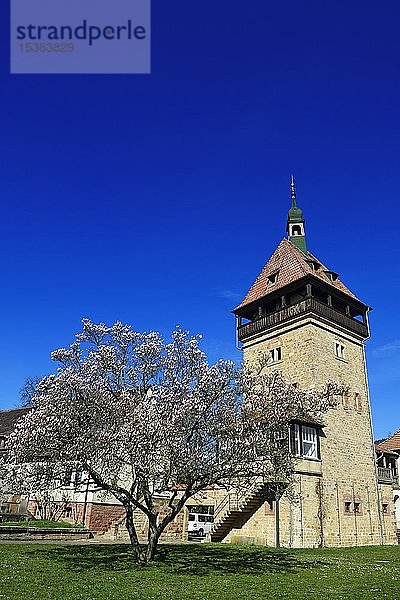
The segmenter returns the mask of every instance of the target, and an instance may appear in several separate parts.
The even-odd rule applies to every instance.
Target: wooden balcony
[[[378,479],[379,483],[394,484],[398,483],[398,478],[397,474],[393,472],[392,468],[380,467],[378,466],[377,471],[378,469]]]
[[[332,322],[358,335],[364,339],[368,337],[368,330],[365,323],[357,320],[312,297],[308,297],[298,303],[288,306],[248,323],[242,325],[238,327],[238,340],[243,341],[249,337],[270,329],[287,321],[293,320],[298,317],[310,314],[314,314]]]

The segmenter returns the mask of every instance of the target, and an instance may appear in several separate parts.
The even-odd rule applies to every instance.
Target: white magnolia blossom
[[[289,453],[288,434],[290,421],[296,418],[320,419],[332,402],[332,393],[341,393],[329,385],[324,392],[302,391],[286,383],[279,372],[268,373],[262,358],[251,368],[239,370],[230,361],[220,361],[210,366],[199,346],[199,338],[190,336],[178,328],[173,332],[171,343],[165,343],[157,332],[139,333],[118,322],[111,327],[84,319],[82,331],[70,348],[53,351],[52,358],[61,365],[55,374],[43,378],[37,386],[32,409],[17,425],[14,434],[10,438],[7,459],[15,487],[44,490],[54,484],[68,468],[84,470],[100,488],[113,494],[126,508],[128,530],[137,560],[146,562],[153,557],[160,535],[181,510],[188,499],[196,493],[215,485],[246,485],[255,475],[287,486],[294,466]],[[138,509],[147,516],[149,527],[149,543],[144,551],[139,546],[133,520],[133,511]],[[154,496],[167,493],[169,501],[167,513],[160,518]]]

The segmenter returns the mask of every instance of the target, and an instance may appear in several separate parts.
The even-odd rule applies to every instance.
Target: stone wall
[[[121,505],[117,505],[97,503],[87,503],[85,513],[85,504],[81,502],[61,502],[54,504],[59,504],[60,509],[57,515],[57,520],[68,522],[72,524],[83,524],[83,518],[85,521],[85,527],[96,533],[104,533],[108,531],[113,523],[121,518],[125,514],[125,510]],[[28,510],[33,516],[38,517],[37,506],[37,502],[30,500],[28,504]]]
[[[92,531],[96,533],[104,533],[108,531],[114,522],[121,518],[125,514],[125,510],[121,505],[97,504],[92,503],[87,506],[87,510],[85,522],[87,527]]]

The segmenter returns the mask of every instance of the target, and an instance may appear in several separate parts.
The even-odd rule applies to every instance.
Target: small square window
[[[387,503],[383,503],[382,506],[382,512],[384,515],[388,515],[390,514],[389,509],[389,504]]]

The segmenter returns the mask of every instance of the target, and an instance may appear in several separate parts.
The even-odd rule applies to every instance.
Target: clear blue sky
[[[17,405],[18,390],[27,376],[51,372],[50,350],[70,343],[84,316],[110,323],[119,319],[141,330],[157,329],[167,333],[177,324],[204,336],[204,346],[212,360],[222,357],[236,359],[233,310],[284,235],[289,198],[289,174],[295,172],[299,202],[305,213],[309,249],[334,270],[359,297],[374,308],[371,317],[372,336],[367,351],[376,435],[381,437],[399,428],[400,338],[399,216],[400,10],[398,2],[289,0],[285,2],[208,0],[199,3],[153,0],[153,71],[151,76],[13,76],[9,75],[8,14],[3,12],[1,22],[0,167],[2,283],[1,306],[2,327],[0,409]]]

